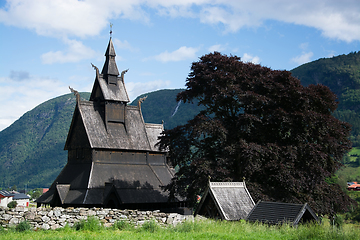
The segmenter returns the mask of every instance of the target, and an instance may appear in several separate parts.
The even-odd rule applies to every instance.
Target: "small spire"
[[[112,38],[112,28],[113,24],[111,22],[110,24],[110,38]]]

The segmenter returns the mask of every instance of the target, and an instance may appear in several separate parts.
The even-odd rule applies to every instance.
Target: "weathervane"
[[[112,28],[113,24],[111,22],[110,24],[110,38],[112,38]]]

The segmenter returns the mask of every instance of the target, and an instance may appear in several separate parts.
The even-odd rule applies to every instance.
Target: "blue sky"
[[[275,69],[283,69],[290,70],[307,62],[348,53],[360,50],[360,0],[304,0],[300,1],[278,0],[142,0],[78,0],[0,0],[0,100],[1,104],[0,119],[0,131],[9,126],[22,115],[44,101],[70,92],[68,86],[80,91],[91,91],[95,76],[91,63],[102,69],[104,59],[104,55],[109,39],[109,24],[113,24],[113,41],[117,55],[116,59],[119,70],[129,69],[125,76],[125,83],[131,100],[144,93],[161,89],[183,88],[192,62],[196,61],[203,55],[213,51],[240,56],[244,62],[250,61]]]

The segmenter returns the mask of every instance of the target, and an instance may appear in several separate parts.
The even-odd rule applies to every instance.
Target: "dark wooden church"
[[[105,54],[106,58],[101,74],[96,67],[96,77],[89,101],[80,100],[79,94],[74,91],[77,96],[77,102],[65,146],[68,153],[68,162],[51,186],[49,190],[37,199],[38,206],[42,204],[66,207],[72,206],[77,207],[104,207],[124,209],[158,209],[166,211],[166,209],[180,209],[185,203],[181,200],[168,202],[168,193],[163,191],[160,187],[168,184],[173,176],[174,172],[166,163],[166,153],[159,150],[155,145],[163,129],[163,124],[151,124],[145,123],[141,112],[141,102],[136,106],[127,105],[129,98],[124,83],[124,70],[120,76],[115,60],[116,56],[111,37]]]

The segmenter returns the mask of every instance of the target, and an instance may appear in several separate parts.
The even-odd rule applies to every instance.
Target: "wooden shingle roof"
[[[307,203],[303,204],[298,204],[275,202],[259,201],[252,210],[249,214],[246,219],[247,220],[255,222],[256,221],[264,223],[273,224],[277,224],[288,223],[294,226],[301,222],[315,221],[319,222],[318,218]]]
[[[199,206],[196,211],[195,215],[197,214],[212,218],[218,218],[228,220],[237,220],[246,218],[246,217],[251,210],[255,204],[249,192],[248,191],[244,182],[209,182],[209,186],[201,200]]]
[[[90,101],[81,101],[77,106],[78,109],[75,112],[73,122],[70,128],[67,141],[66,140],[65,149],[67,150],[71,140],[74,129],[76,125],[75,121],[81,121],[84,127],[89,146],[92,148],[111,149],[136,150],[159,152],[159,148],[154,145],[158,142],[158,138],[164,129],[162,124],[145,124],[140,109],[135,106],[126,106],[126,119],[124,124],[120,124],[115,128],[111,128],[107,129],[97,103]]]

